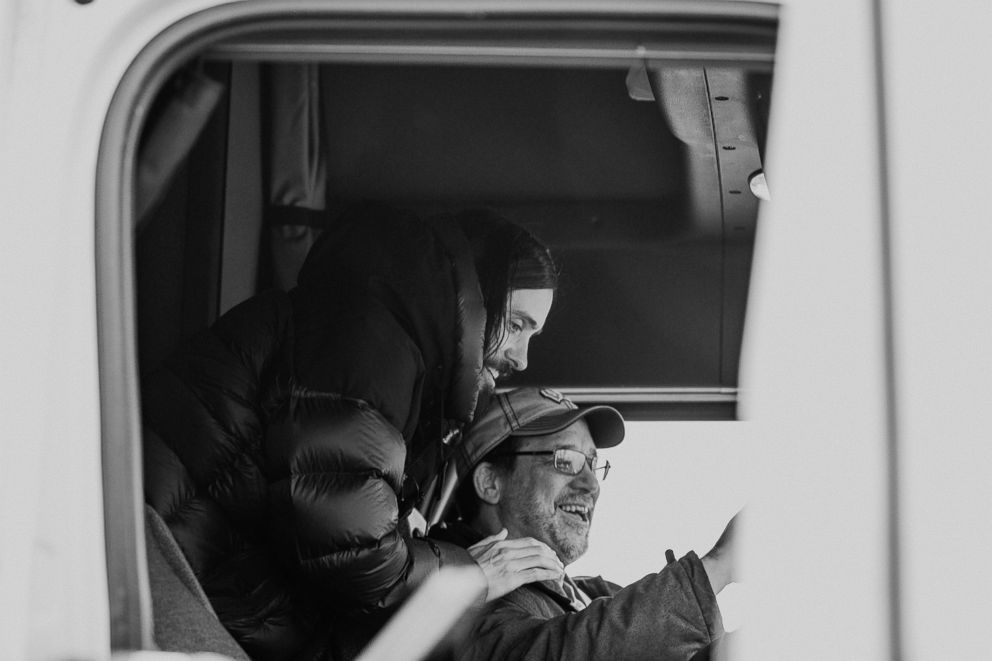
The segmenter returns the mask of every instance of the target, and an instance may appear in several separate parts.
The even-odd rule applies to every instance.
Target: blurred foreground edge
[[[356,661],[417,661],[428,658],[447,658],[453,648],[467,632],[468,627],[483,602],[487,586],[482,573],[477,568],[460,566],[443,569],[428,580],[406,601],[402,607],[365,649]]]

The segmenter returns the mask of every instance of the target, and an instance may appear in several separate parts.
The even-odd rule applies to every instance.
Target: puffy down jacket
[[[236,306],[143,381],[146,501],[163,516],[224,624],[254,659],[352,657],[407,591],[445,563],[471,563],[467,552],[452,545],[403,537],[398,523],[418,499],[444,459],[443,435],[471,420],[478,393],[485,314],[468,243],[452,221],[423,222],[374,206],[350,214],[328,229],[308,256],[294,291],[265,293]]]

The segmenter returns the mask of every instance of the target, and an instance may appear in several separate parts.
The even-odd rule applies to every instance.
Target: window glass
[[[729,520],[746,505],[752,471],[745,468],[754,457],[745,439],[746,423],[693,421],[689,422],[627,422],[625,440],[614,448],[602,450],[598,454],[611,462],[610,477],[603,482],[593,521],[588,552],[567,569],[572,576],[596,575],[625,586],[649,573],[658,572],[665,564],[665,551],[670,548],[678,558],[692,549],[701,557],[713,546]],[[743,614],[742,599],[746,585],[734,584],[725,589],[718,597],[728,630],[738,627]]]

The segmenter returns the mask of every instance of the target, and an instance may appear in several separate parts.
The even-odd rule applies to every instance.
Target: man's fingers
[[[533,568],[543,568],[556,571],[560,574],[564,571],[564,566],[556,556],[548,556],[544,554],[525,553],[527,554],[511,553],[501,556],[497,556],[494,560],[493,565],[503,568],[507,571],[514,572],[518,572]]]
[[[564,573],[562,569],[554,568],[530,567],[519,569],[512,569],[506,565],[483,567],[483,571],[486,576],[488,587],[487,602],[498,598],[526,584],[538,581],[547,580],[555,581],[560,579]]]
[[[562,573],[554,570],[533,568],[515,573],[506,577],[501,586],[502,592],[501,596],[529,583],[544,581],[557,581],[562,578]]]
[[[520,575],[528,579],[521,582],[521,584],[548,580],[549,581],[557,581],[562,578],[564,572],[548,569],[544,569],[534,568],[520,572]]]
[[[556,555],[534,549],[512,549],[498,548],[478,554],[472,554],[475,561],[481,566],[487,566],[503,568],[509,571],[517,571],[531,567],[544,567],[556,570],[560,572],[564,570],[564,566]]]
[[[529,552],[547,555],[547,556],[557,558],[557,555],[548,545],[541,541],[530,537],[523,538],[508,539],[495,542],[491,545],[492,551],[509,552],[517,551],[524,552]]]
[[[545,580],[559,580],[564,574],[564,566],[554,551],[546,544],[533,538],[506,539],[506,531],[502,530],[495,535],[490,536],[471,546],[468,550],[485,575],[489,587],[487,600],[495,599],[525,584]]]
[[[505,539],[506,533],[505,529],[499,533],[485,538],[469,547],[469,551],[477,550],[478,551],[489,549],[500,549],[515,550],[534,549],[552,555],[556,555],[548,545],[541,541],[530,537]]]
[[[532,581],[556,580],[565,575],[565,568],[560,565],[544,562],[538,563],[528,562],[521,560],[506,564],[505,568],[507,573],[519,576],[524,576],[528,578],[523,583],[529,583]],[[542,578],[531,578],[535,574],[540,574]]]
[[[562,563],[557,553],[548,548],[541,548],[530,546],[519,549],[497,549],[496,554],[500,557],[508,564],[513,563],[518,567],[522,565],[546,567],[558,569],[564,571],[565,567]]]
[[[505,566],[513,570],[517,570],[531,566],[541,566],[563,570],[563,565],[555,552],[546,545],[535,540],[530,543],[511,543],[519,540],[507,540],[493,543],[487,547],[473,547],[468,550],[476,562],[481,565]]]

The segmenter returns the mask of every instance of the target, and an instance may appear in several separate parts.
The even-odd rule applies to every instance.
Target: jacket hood
[[[468,241],[453,221],[440,218],[425,221],[381,204],[361,204],[349,209],[323,232],[302,266],[293,300],[298,324],[294,359],[296,376],[305,386],[335,392],[334,383],[326,383],[324,375],[342,370],[339,354],[334,365],[325,364],[327,329],[348,326],[362,337],[385,335],[387,341],[402,341],[388,335],[382,326],[397,324],[418,350],[428,377],[423,388],[439,388],[444,401],[444,418],[470,423],[476,406],[483,355],[485,310]],[[343,366],[346,371],[369,369],[357,361]],[[431,393],[424,392],[425,407],[431,403]]]

